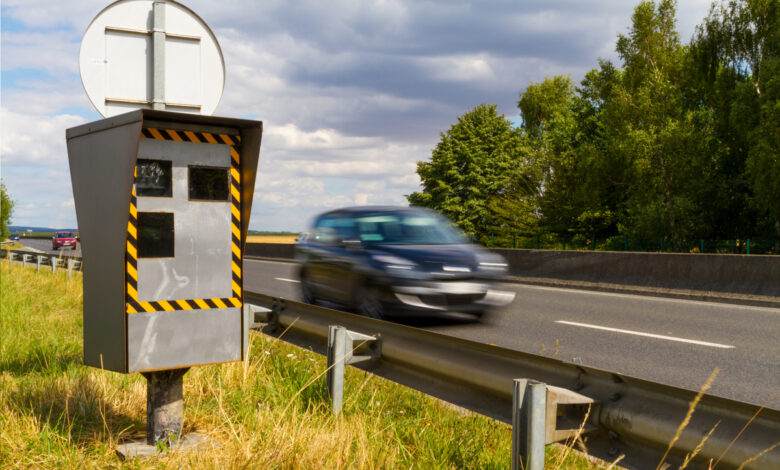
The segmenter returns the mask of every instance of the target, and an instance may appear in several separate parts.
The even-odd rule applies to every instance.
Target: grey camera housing
[[[83,300],[84,362],[88,365],[122,373],[155,371],[242,360],[247,351],[248,329],[243,313],[243,252],[250,216],[263,124],[257,121],[143,109],[68,129],[66,133],[70,170],[83,256]],[[145,181],[160,185],[164,189],[150,195]],[[137,175],[139,164],[143,174]]]

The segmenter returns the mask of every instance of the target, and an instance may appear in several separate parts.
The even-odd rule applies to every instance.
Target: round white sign
[[[220,101],[224,87],[225,71],[221,48],[209,26],[190,9],[173,0],[119,0],[106,7],[92,20],[83,37],[80,53],[80,73],[85,90],[94,107],[105,117],[116,115],[138,108],[159,109],[208,115],[212,114]]]

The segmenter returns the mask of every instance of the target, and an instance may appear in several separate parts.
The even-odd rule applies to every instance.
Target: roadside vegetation
[[[166,454],[148,460],[120,462],[113,451],[118,442],[143,438],[145,430],[145,382],[139,374],[125,375],[86,367],[81,364],[81,277],[67,278],[64,272],[50,273],[2,261],[0,271],[0,468],[103,468],[107,467],[222,468],[505,468],[509,467],[511,427],[481,416],[465,412],[414,391],[348,367],[343,416],[333,417],[328,407],[324,378],[325,364],[323,357],[253,331],[250,353],[247,362],[192,368],[185,377],[185,431],[207,434],[210,442],[196,452]],[[599,468],[569,448],[547,446],[548,468],[584,469]]]
[[[716,0],[691,38],[681,38],[677,30],[675,0],[642,1],[635,7],[628,30],[616,39],[617,61],[600,59],[578,84],[566,75],[551,76],[522,90],[517,103],[519,114],[511,120],[499,113],[495,105],[483,104],[463,114],[441,137],[429,160],[417,163],[422,189],[407,196],[410,203],[440,210],[470,235],[488,246],[701,252],[780,253],[780,5],[777,0]]]
[[[4,184],[0,183],[0,242],[5,241],[10,236],[9,225],[13,211],[14,203],[7,191],[7,190]]]

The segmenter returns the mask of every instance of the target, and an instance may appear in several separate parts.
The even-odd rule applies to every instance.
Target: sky
[[[567,74],[577,81],[602,58],[618,61],[614,48],[617,35],[627,31],[635,1],[606,0],[442,1],[375,0],[371,1],[182,0],[210,25],[222,47],[226,64],[226,84],[216,115],[263,120],[264,130],[250,229],[276,231],[305,229],[313,216],[330,209],[352,205],[405,204],[405,196],[419,188],[415,162],[428,159],[434,146],[459,115],[482,103],[494,103],[513,123],[520,123],[516,102],[526,86],[552,75]],[[60,228],[77,226],[64,140],[66,128],[101,118],[85,95],[79,75],[78,56],[81,37],[92,18],[109,2],[105,0],[4,0],[0,7],[0,177],[16,203],[11,224]],[[678,1],[678,32],[686,43],[709,8],[709,0]]]

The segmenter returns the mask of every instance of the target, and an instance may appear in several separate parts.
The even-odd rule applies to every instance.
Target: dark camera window
[[[172,184],[171,161],[138,159],[137,165],[136,192],[138,196],[155,197],[172,197]]]
[[[137,252],[139,258],[149,258],[174,257],[174,213],[138,212],[138,243]]]
[[[191,166],[189,169],[189,200],[203,200],[224,201],[228,200],[228,168],[200,167]]]

